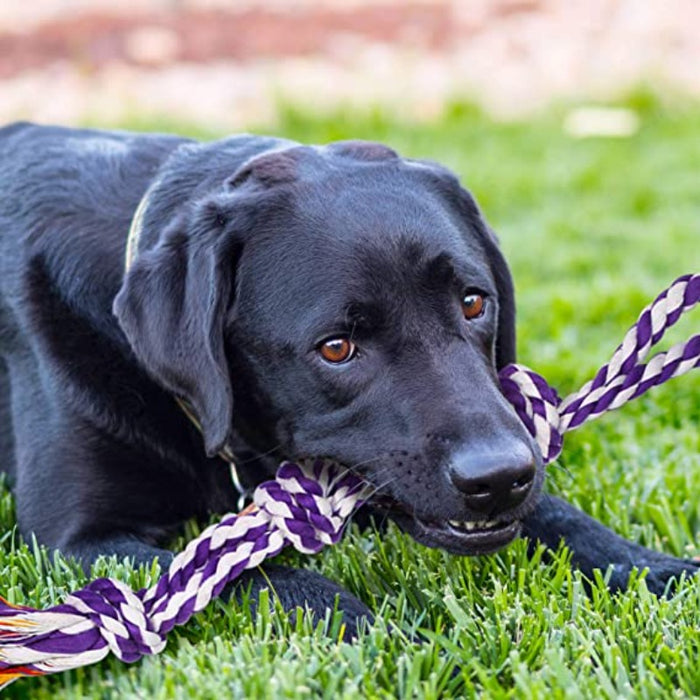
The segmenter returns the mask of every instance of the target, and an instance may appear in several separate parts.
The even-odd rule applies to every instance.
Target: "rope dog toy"
[[[17,678],[55,673],[94,663],[113,652],[121,661],[133,662],[148,654],[157,654],[165,648],[167,632],[201,610],[245,569],[254,568],[289,544],[304,553],[315,553],[339,540],[348,517],[368,497],[364,480],[329,460],[320,459],[299,464],[283,462],[274,480],[258,485],[251,505],[239,514],[228,514],[207,529],[174,558],[167,572],[151,587],[134,592],[122,582],[108,578],[97,579],[65,599],[64,603],[42,611],[12,604],[0,598],[0,689]],[[561,454],[563,434],[606,412],[618,408],[655,386],[700,366],[700,334],[644,362],[652,347],[659,342],[668,328],[700,301],[700,274],[681,276],[643,311],[610,360],[586,385],[563,401],[541,376],[521,365],[509,365],[499,372],[503,391],[535,439],[547,464]]]

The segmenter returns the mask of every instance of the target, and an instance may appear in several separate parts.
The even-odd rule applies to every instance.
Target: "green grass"
[[[338,619],[285,621],[279,610],[252,620],[245,606],[216,604],[171,634],[164,654],[127,666],[111,659],[93,667],[47,679],[20,680],[7,689],[7,698],[373,697],[684,697],[700,695],[700,585],[687,581],[674,599],[659,600],[649,594],[640,576],[625,594],[609,595],[600,574],[588,596],[581,575],[570,570],[565,549],[548,561],[528,560],[522,540],[494,556],[466,559],[422,548],[392,527],[386,536],[353,532],[342,543],[312,559],[292,553],[282,559],[314,568],[344,585],[377,612],[377,621],[360,643],[338,643]],[[438,123],[418,124],[377,113],[315,117],[288,109],[275,132],[305,141],[363,138],[385,141],[405,154],[442,161],[457,171],[474,192],[499,235],[513,269],[518,293],[520,358],[565,392],[576,389],[608,358],[641,308],[677,275],[700,270],[700,105],[679,104],[669,107],[640,92],[623,103],[638,110],[642,126],[634,138],[572,141],[561,130],[562,112],[555,110],[526,123],[494,124],[470,106],[455,104]],[[625,536],[676,555],[698,555],[700,544],[700,377],[680,378],[568,437],[564,455],[549,471],[549,490],[562,494]],[[0,554],[0,590],[13,601],[46,607],[86,581],[74,564],[50,557],[15,534],[12,499],[5,490],[0,499],[0,523],[4,532]],[[93,575],[115,575],[138,587],[154,579],[155,571],[134,571],[126,564],[104,560]],[[698,329],[698,315],[681,322],[672,339],[680,340]],[[417,629],[432,640],[418,647],[407,640]],[[174,124],[148,124],[159,129],[179,128]]]

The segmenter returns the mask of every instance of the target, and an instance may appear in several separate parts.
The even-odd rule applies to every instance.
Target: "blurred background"
[[[454,98],[471,100],[499,119],[530,115],[555,101],[608,100],[642,84],[660,92],[700,94],[700,4],[694,0],[586,0],[250,0],[142,0],[125,4],[104,0],[3,0],[0,4],[0,122],[21,118],[64,123],[119,123],[134,115],[185,120],[219,131],[240,129],[250,124],[275,126],[281,105],[298,104],[318,111],[342,108],[387,108],[411,120],[435,119]],[[635,128],[623,117],[592,115],[582,118],[596,123],[570,128],[626,131]]]
[[[66,124],[168,131],[209,139],[240,131],[271,133],[313,144],[354,137],[382,141],[406,155],[440,161],[455,170],[472,191],[498,233],[518,287],[522,358],[545,370],[553,381],[577,382],[603,360],[646,301],[678,275],[700,269],[700,3],[696,0],[417,0],[141,0],[124,4],[108,0],[0,0],[0,123],[20,118]]]

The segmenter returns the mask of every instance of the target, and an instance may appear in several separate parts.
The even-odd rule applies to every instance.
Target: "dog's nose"
[[[453,456],[449,468],[449,476],[455,487],[464,494],[467,507],[476,512],[487,515],[494,515],[516,507],[525,500],[533,484],[536,471],[534,456],[525,444],[518,444],[503,453],[484,450],[464,449]]]

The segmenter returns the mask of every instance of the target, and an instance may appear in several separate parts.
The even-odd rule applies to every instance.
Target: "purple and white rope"
[[[366,497],[362,479],[326,459],[302,464],[282,463],[275,480],[260,485],[254,493],[254,510],[236,515],[230,514],[204,531],[174,558],[168,570],[152,587],[135,592],[116,579],[98,579],[51,609],[40,611],[0,602],[0,687],[21,676],[53,673],[93,663],[112,652],[124,662],[132,662],[147,654],[159,653],[165,646],[167,632],[201,610],[244,570],[252,568],[290,544],[300,551],[310,554],[338,541],[348,516]],[[687,275],[680,278],[644,310],[610,360],[581,390],[562,400],[541,376],[520,365],[510,365],[499,373],[503,391],[539,445],[546,462],[555,459],[561,451],[564,433],[603,413],[616,408],[658,384],[700,365],[700,334],[643,363],[652,347],[661,340],[666,330],[700,300],[700,275]]]
[[[521,365],[509,365],[500,371],[502,390],[537,442],[546,463],[552,461],[562,452],[563,434],[606,412],[616,409],[657,385],[700,366],[700,335],[694,335],[689,340],[675,345],[665,352],[659,353],[644,363],[651,348],[661,340],[667,330],[700,301],[700,274],[681,276],[641,312],[637,321],[629,330],[609,362],[598,371],[595,377],[584,385],[581,389],[562,400],[542,376]]]
[[[103,658],[111,651],[122,661],[133,662],[145,655],[159,653],[165,646],[167,633],[176,625],[184,624],[192,615],[201,610],[244,570],[256,567],[265,559],[274,556],[289,544],[304,553],[314,553],[339,539],[348,516],[361,503],[364,482],[329,460],[316,460],[303,465],[286,462],[279,467],[276,480],[262,483],[254,493],[255,511],[238,515],[230,514],[204,531],[173,559],[167,572],[152,587],[135,592],[117,580],[105,578],[95,580],[79,591],[67,597],[64,603],[44,611],[36,611],[0,604],[0,688],[3,680],[2,669],[9,677],[14,667],[24,669],[23,675],[53,673],[93,663]]]

